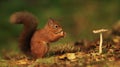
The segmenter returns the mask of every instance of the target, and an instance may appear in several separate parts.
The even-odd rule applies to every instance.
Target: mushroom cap
[[[96,30],[93,30],[93,33],[100,33],[108,31],[108,29],[100,29]]]

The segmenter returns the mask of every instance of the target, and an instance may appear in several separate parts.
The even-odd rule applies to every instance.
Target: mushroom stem
[[[102,46],[103,40],[102,33],[100,33],[100,41],[99,50],[99,54],[103,53],[102,52]]]

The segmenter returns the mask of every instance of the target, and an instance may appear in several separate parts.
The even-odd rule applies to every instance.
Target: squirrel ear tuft
[[[54,19],[53,18],[49,18],[48,23],[48,25],[54,25]]]

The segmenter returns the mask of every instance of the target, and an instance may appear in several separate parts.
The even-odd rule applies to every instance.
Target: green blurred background
[[[0,50],[9,49],[13,49],[17,50],[17,47],[16,49],[18,43],[17,41],[20,33],[22,29],[22,25],[18,25],[10,24],[9,22],[9,18],[12,13],[19,11],[28,11],[32,13],[36,16],[37,16],[40,22],[38,28],[42,28],[45,24],[50,16],[60,21],[60,23],[63,27],[64,29],[67,33],[67,35],[65,39],[66,42],[75,41],[81,39],[87,39],[91,40],[94,39],[94,35],[92,32],[93,29],[107,28],[110,29],[114,23],[118,21],[120,17],[120,0],[0,0]]]

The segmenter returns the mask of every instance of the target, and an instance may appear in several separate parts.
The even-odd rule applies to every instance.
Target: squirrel
[[[21,51],[26,55],[31,56],[35,58],[43,58],[45,56],[49,49],[49,43],[54,42],[65,36],[65,33],[62,28],[60,24],[58,24],[58,22],[51,18],[49,19],[47,23],[43,29],[37,29],[38,21],[38,20],[32,13],[25,11],[20,11],[22,12],[17,12],[12,14],[10,17],[10,22],[14,24],[23,24],[24,26],[23,30],[19,38],[19,46]]]

